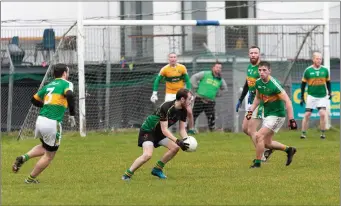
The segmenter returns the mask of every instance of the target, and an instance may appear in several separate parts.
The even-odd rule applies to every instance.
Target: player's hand
[[[71,126],[71,127],[75,127],[76,125],[75,117],[73,116],[69,116],[69,122]]]
[[[185,151],[189,148],[189,144],[188,143],[184,143],[184,142],[187,138],[182,139],[184,140],[180,140],[178,139],[176,140],[176,144],[184,151]]]
[[[329,96],[329,100],[333,99],[332,98],[332,94],[328,94]]]
[[[150,101],[154,103],[158,100],[157,93],[157,92],[153,92],[153,93],[150,100],[152,100]]]
[[[255,95],[255,91],[254,93],[253,91],[249,93],[248,100],[248,104],[252,104],[253,102],[254,97]]]
[[[304,97],[301,97],[300,105],[303,106],[305,103]]]
[[[248,111],[246,117],[247,120],[250,120],[252,116],[253,112],[252,111]]]
[[[242,101],[238,100],[238,102],[236,106],[236,112],[238,112],[240,107],[241,107],[242,103]]]
[[[196,133],[195,129],[190,129],[186,132],[191,135],[195,135]]]
[[[295,120],[294,119],[290,119],[289,121],[289,125],[288,125],[291,130],[297,130],[297,124]]]

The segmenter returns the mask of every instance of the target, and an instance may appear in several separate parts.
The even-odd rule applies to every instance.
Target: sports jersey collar
[[[272,78],[270,74],[268,77],[268,81],[266,82],[265,82],[261,79],[262,82],[266,84],[271,81],[269,80]]]
[[[319,68],[315,68],[313,64],[311,67],[316,70],[317,70],[321,69],[322,65],[321,64]]]

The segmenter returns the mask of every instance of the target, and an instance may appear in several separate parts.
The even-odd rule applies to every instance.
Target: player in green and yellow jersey
[[[293,110],[291,101],[284,89],[282,87],[279,81],[270,75],[271,72],[270,63],[264,61],[259,63],[259,69],[260,78],[256,81],[255,85],[256,89],[256,96],[250,109],[251,110],[247,112],[246,119],[250,120],[253,114],[253,113],[262,101],[264,108],[264,116],[262,126],[255,134],[256,138],[256,158],[253,162],[252,168],[257,168],[261,166],[261,160],[265,147],[270,149],[286,151],[287,155],[287,159],[286,164],[287,166],[291,164],[293,157],[296,152],[296,148],[287,146],[280,143],[272,140],[275,133],[277,133],[282,126],[285,121],[286,112],[289,120],[289,127],[292,129],[297,129],[297,125],[295,120],[293,118]]]
[[[320,117],[320,124],[321,134],[320,138],[325,140],[325,131],[327,114],[326,113],[326,108],[331,97],[331,89],[330,76],[329,72],[327,68],[321,65],[322,61],[322,55],[318,52],[314,52],[313,55],[313,65],[312,65],[305,69],[302,80],[301,89],[301,107],[305,103],[304,96],[304,92],[307,83],[308,85],[306,109],[304,118],[302,122],[302,128],[301,139],[306,139],[306,131],[308,128],[308,123],[313,109],[318,109]]]
[[[24,155],[17,157],[12,167],[13,172],[17,173],[22,165],[31,158],[42,156],[36,164],[29,176],[25,179],[25,183],[40,183],[36,178],[52,161],[59,147],[61,140],[61,125],[66,109],[69,108],[69,120],[72,128],[75,126],[75,107],[73,91],[73,84],[67,80],[69,75],[69,68],[64,64],[58,64],[54,66],[53,72],[55,79],[46,85],[34,95],[31,101],[34,106],[42,108],[36,121],[35,136],[40,138],[41,144],[34,147]]]
[[[258,65],[260,61],[260,48],[256,46],[252,46],[249,50],[249,55],[250,63],[247,69],[247,74],[246,81],[244,85],[242,93],[240,97],[236,106],[236,112],[238,112],[247,93],[249,94],[248,98],[247,107],[247,111],[249,110],[254,100],[256,91],[255,85],[258,78],[259,78]],[[261,122],[263,115],[263,107],[261,103],[256,110],[258,112],[254,112],[251,120],[249,122],[245,117],[242,124],[242,129],[244,133],[251,137],[254,146],[256,146],[256,139],[255,134]],[[272,153],[272,150],[266,149],[263,156],[262,160],[265,161],[269,158]]]

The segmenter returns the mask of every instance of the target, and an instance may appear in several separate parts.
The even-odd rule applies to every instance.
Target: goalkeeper
[[[217,96],[221,96],[220,90],[223,91],[223,90],[227,91],[227,86],[225,80],[221,78],[221,71],[222,65],[220,62],[216,62],[213,67],[211,71],[204,71],[197,73],[192,76],[190,80],[191,80],[192,88],[196,95],[194,103],[193,111],[194,123],[195,123],[198,116],[204,111],[206,115],[208,122],[208,127],[210,131],[214,131],[215,127],[215,99]]]
[[[158,89],[159,84],[161,79],[165,79],[166,83],[165,102],[172,101],[176,99],[176,93],[180,90],[178,89],[184,88],[186,82],[187,89],[191,89],[190,79],[189,78],[186,67],[184,65],[177,63],[177,55],[174,53],[170,53],[168,56],[169,63],[160,70],[159,74],[154,82],[153,89],[153,93],[151,97],[151,102],[155,103],[158,99],[157,95]],[[192,110],[191,105],[188,105],[187,110],[187,117],[189,120],[189,127],[188,134],[194,134],[195,132],[193,128],[194,124]]]

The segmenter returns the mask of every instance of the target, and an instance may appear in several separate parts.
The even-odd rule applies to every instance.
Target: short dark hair
[[[260,52],[260,48],[257,46],[254,45],[250,47],[249,50],[252,49],[258,49]]]
[[[54,64],[53,73],[55,78],[59,78],[62,77],[63,73],[68,71],[68,68],[66,64],[56,64],[55,66]]]
[[[223,64],[217,60],[216,61],[214,65],[218,64],[221,65]]]
[[[183,98],[187,99],[188,95],[189,92],[190,94],[190,91],[188,89],[182,88],[181,89],[180,88],[176,94],[176,100],[181,100],[181,98]]]
[[[262,67],[263,66],[269,68],[267,69],[271,69],[271,66],[269,62],[265,61],[261,61],[258,66],[258,67]]]

